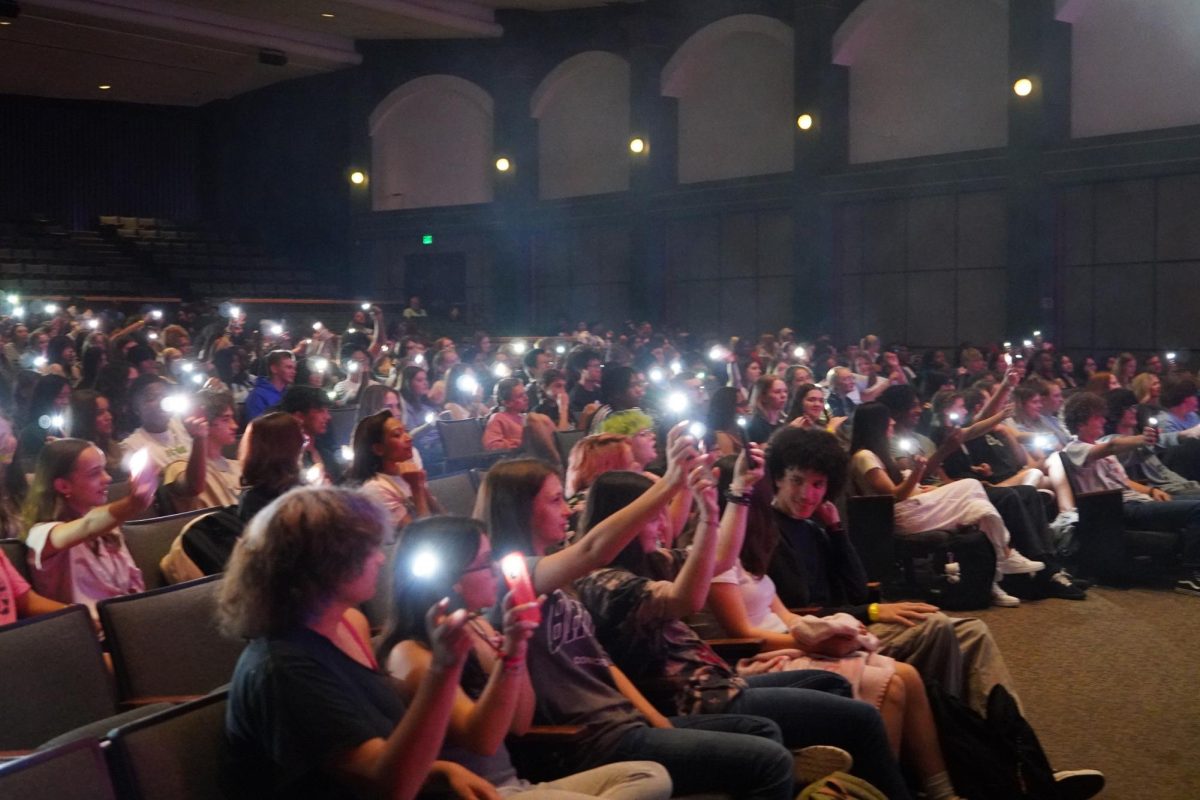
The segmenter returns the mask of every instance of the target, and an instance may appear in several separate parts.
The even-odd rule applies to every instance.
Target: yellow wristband
[[[879,603],[870,603],[867,610],[869,622],[874,623],[879,621]]]

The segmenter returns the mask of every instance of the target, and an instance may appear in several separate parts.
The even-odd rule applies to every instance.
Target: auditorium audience
[[[1175,591],[1200,597],[1200,499],[1175,499],[1163,489],[1141,483],[1130,478],[1117,457],[1132,450],[1154,446],[1158,440],[1158,431],[1148,426],[1138,435],[1115,436],[1102,442],[1109,409],[1103,398],[1089,392],[1081,392],[1069,398],[1063,411],[1066,424],[1076,438],[1061,451],[1062,457],[1068,460],[1073,473],[1072,482],[1083,492],[1117,489],[1123,493],[1123,519],[1132,529],[1174,531],[1180,534],[1180,561],[1183,575],[1176,582]]]
[[[938,487],[925,486],[920,483],[926,472],[935,473],[943,461],[962,446],[963,434],[956,430],[947,435],[932,457],[914,456],[912,470],[902,476],[891,455],[890,441],[895,426],[885,405],[871,402],[855,410],[851,448],[850,476],[856,492],[865,495],[892,495],[896,500],[894,515],[897,531],[900,535],[938,529],[955,530],[964,525],[973,524],[982,529],[996,551],[997,567],[992,589],[993,604],[1015,608],[1021,601],[1003,591],[999,583],[1001,575],[1034,573],[1044,568],[1044,563],[1031,561],[1010,546],[1010,535],[995,507],[991,503],[977,479],[956,480]]]
[[[780,728],[768,720],[737,715],[664,717],[633,685],[597,642],[587,610],[570,594],[563,591],[572,581],[609,562],[658,511],[685,479],[685,468],[695,453],[687,437],[673,436],[666,476],[629,505],[575,541],[550,554],[567,541],[568,510],[558,476],[550,466],[531,458],[502,462],[489,469],[477,500],[474,517],[486,521],[494,553],[525,555],[534,591],[543,596],[540,630],[528,641],[527,658],[536,696],[535,721],[540,724],[583,724],[585,734],[562,751],[562,764],[567,771],[580,771],[616,761],[644,758],[656,761],[668,769],[677,795],[717,791],[744,798],[793,798],[792,756],[781,744]],[[505,609],[493,608],[491,622],[498,625]]]
[[[193,448],[204,448],[203,471],[194,468],[192,459],[178,459],[168,464],[164,471],[163,484],[170,488],[175,512],[205,508],[235,506],[241,494],[242,464],[235,458],[226,457],[225,452],[237,443],[237,428],[233,397],[228,393],[205,389],[193,396],[198,418],[202,417],[207,425],[207,436],[198,441],[193,437]]]
[[[853,755],[853,772],[870,781],[890,798],[907,797],[907,791],[888,746],[887,735],[877,711],[864,704],[851,702],[843,695],[846,685],[843,678],[824,671],[798,669],[740,677],[681,619],[703,607],[712,575],[729,569],[735,560],[746,518],[732,503],[720,521],[710,460],[700,460],[688,477],[699,515],[695,537],[689,550],[674,549],[665,510],[640,525],[633,539],[606,564],[576,581],[575,589],[596,625],[596,637],[621,670],[659,711],[669,714],[739,713],[765,717],[779,723],[786,746],[837,745]],[[582,529],[584,534],[636,500],[654,485],[649,479],[632,472],[609,472],[599,477],[589,493]],[[761,465],[746,466],[750,451],[743,451],[741,475],[750,486],[762,475]],[[931,795],[942,800],[956,797],[951,790]],[[940,775],[945,789],[950,789],[945,775]]]
[[[67,378],[54,374],[39,376],[34,384],[28,407],[24,417],[26,422],[21,431],[18,446],[18,459],[25,472],[31,472],[38,456],[49,438],[63,438],[71,394],[71,385]]]
[[[664,800],[671,794],[671,778],[661,765],[651,761],[616,762],[535,785],[519,777],[504,742],[507,736],[526,734],[531,724],[536,701],[526,662],[528,640],[539,624],[527,615],[538,614],[538,602],[515,605],[510,595],[503,599],[504,614],[498,631],[483,614],[470,620],[466,629],[471,643],[451,717],[448,740],[440,756],[474,771],[502,791],[504,796],[569,800],[587,797]],[[406,698],[413,698],[435,665],[424,610],[443,597],[454,596],[469,613],[476,614],[496,605],[501,599],[489,542],[481,522],[462,517],[442,517],[415,523],[405,530],[394,559],[391,625],[377,648],[388,672],[400,681]],[[440,568],[430,573],[416,569],[420,559],[438,558]]]

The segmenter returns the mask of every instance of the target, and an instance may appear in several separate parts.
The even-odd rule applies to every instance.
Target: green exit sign
[[[421,241],[422,245],[432,245],[434,241],[433,235],[427,234],[421,236]]]

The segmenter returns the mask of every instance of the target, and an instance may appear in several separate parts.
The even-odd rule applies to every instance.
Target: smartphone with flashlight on
[[[522,605],[536,602],[537,598],[527,568],[525,559],[520,553],[512,553],[501,558],[500,565],[508,590],[513,594],[513,605]],[[537,623],[541,622],[540,607],[535,607],[523,610],[520,614],[521,619]]]

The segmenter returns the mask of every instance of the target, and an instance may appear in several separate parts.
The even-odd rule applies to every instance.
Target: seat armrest
[[[513,739],[522,744],[565,744],[579,740],[585,732],[585,727],[577,725],[533,725],[522,735]]]

